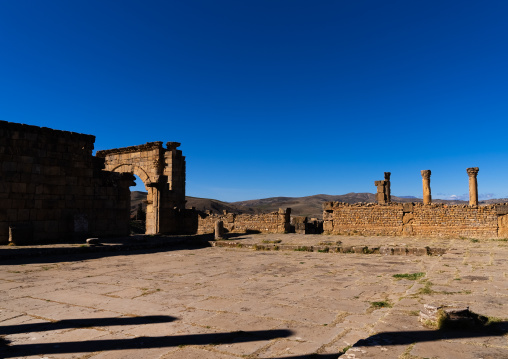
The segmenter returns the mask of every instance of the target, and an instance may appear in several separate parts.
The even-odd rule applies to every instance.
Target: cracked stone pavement
[[[442,241],[448,252],[440,256],[385,256],[378,254],[347,254],[292,251],[258,251],[242,248],[161,249],[157,251],[138,251],[109,254],[72,255],[37,258],[31,262],[15,261],[0,263],[0,357],[11,358],[232,358],[397,358],[401,359],[452,358],[470,359],[508,358],[508,242],[489,240],[475,242],[464,239]],[[468,306],[472,311],[500,322],[497,331],[463,331],[442,333],[425,327],[418,321],[418,313],[426,303]],[[247,241],[291,240],[310,244],[323,240],[324,236],[249,235],[242,238]],[[400,238],[352,238],[344,240],[399,242]],[[395,274],[420,273],[425,275],[416,280],[394,278]]]

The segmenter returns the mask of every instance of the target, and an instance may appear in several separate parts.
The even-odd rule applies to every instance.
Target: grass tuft
[[[399,279],[417,280],[425,276],[425,273],[423,272],[419,272],[415,273],[411,273],[397,274],[393,275],[394,278]]]
[[[391,308],[392,306],[392,305],[389,301],[385,300],[386,301],[378,301],[372,302],[370,303],[372,308],[376,309],[385,308]]]

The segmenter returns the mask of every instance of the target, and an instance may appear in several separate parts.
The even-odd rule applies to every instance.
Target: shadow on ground
[[[283,359],[336,359],[342,355],[344,353],[333,353],[329,354],[311,354],[292,356],[284,356]],[[261,357],[258,359],[277,359],[275,358]]]
[[[62,330],[62,329],[110,326],[137,325],[150,324],[172,322],[179,319],[171,316],[145,316],[141,317],[121,317],[99,318],[75,319],[62,320],[53,322],[37,323],[22,324],[6,326],[0,326],[0,335],[8,335],[18,333],[25,333]]]
[[[361,340],[354,344],[354,347],[370,347],[374,346],[407,345],[422,342],[429,342],[442,340],[459,339],[502,336],[508,333],[508,321],[499,321],[486,326],[470,329],[456,329],[428,330],[414,331],[392,332],[382,332]]]
[[[89,246],[82,243],[78,246],[75,242],[55,244],[44,246],[22,246],[11,248],[0,248],[0,259],[3,265],[17,265],[35,263],[50,263],[76,261],[123,255],[128,255],[145,254],[178,250],[189,250],[210,247],[209,241],[213,239],[213,235],[207,234],[203,235],[179,236],[136,236],[117,238],[109,238],[101,240],[106,244],[94,246]]]
[[[140,337],[125,339],[101,339],[81,341],[9,345],[8,341],[2,338],[0,342],[0,354],[2,358],[10,358],[37,355],[79,353],[119,350],[140,349],[158,348],[193,345],[227,344],[242,343],[288,337],[294,333],[289,330],[259,330],[245,332],[241,331],[235,332],[200,334],[195,334],[172,336],[150,337]],[[42,325],[35,324],[19,325],[11,327],[1,328],[2,333],[8,333],[21,331],[66,329],[71,327],[88,326],[135,325],[152,323],[169,322],[177,318],[162,316],[151,316],[147,317],[125,318],[79,319],[66,320]]]

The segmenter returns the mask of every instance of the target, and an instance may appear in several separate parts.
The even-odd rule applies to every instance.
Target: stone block
[[[33,243],[33,226],[29,224],[18,224],[13,226],[9,226],[9,242],[18,245],[25,245]]]
[[[508,214],[508,205],[497,205],[495,206],[495,210],[497,214],[498,215],[504,215]]]
[[[402,206],[403,208],[403,212],[412,212],[414,211],[414,207],[413,203],[403,203]]]
[[[95,238],[88,238],[86,239],[86,243],[90,245],[97,245],[101,244],[99,238],[93,237]]]
[[[361,254],[365,253],[368,249],[368,247],[364,246],[354,246],[353,248],[352,246],[352,251],[357,254]]]
[[[412,213],[404,213],[402,220],[403,224],[406,224],[414,220],[414,214]]]
[[[403,247],[394,247],[393,250],[393,254],[396,255],[407,255],[407,248]]]

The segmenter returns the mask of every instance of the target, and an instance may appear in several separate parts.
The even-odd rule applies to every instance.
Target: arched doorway
[[[168,142],[164,149],[161,142],[151,142],[146,144],[97,152],[96,156],[104,159],[105,169],[109,171],[131,173],[139,177],[144,184],[147,192],[146,221],[146,234],[171,233],[178,233],[180,230],[177,216],[179,212],[184,210],[185,206],[185,158],[177,147],[181,144],[176,142]]]
[[[130,195],[131,203],[130,207],[131,211],[130,225],[131,233],[136,234],[146,233],[146,217],[147,197],[148,193],[146,187],[141,179],[136,175],[134,175],[136,185],[130,188]]]

